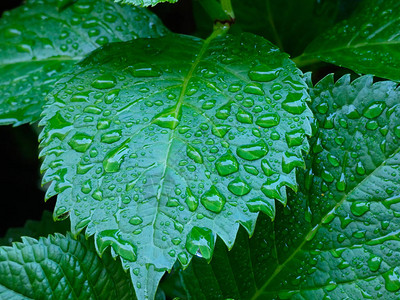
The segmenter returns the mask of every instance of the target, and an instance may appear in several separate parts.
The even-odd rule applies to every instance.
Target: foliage
[[[397,44],[400,27],[397,2],[379,0],[345,1],[340,0],[262,1],[198,0],[193,6],[197,29],[193,36],[171,33],[153,13],[146,9],[128,5],[151,6],[163,1],[136,1],[40,0],[29,0],[23,6],[3,14],[0,24],[0,124],[18,125],[39,121],[43,182],[47,187],[46,200],[57,195],[53,220],[70,220],[56,227],[46,214],[40,222],[28,222],[24,228],[9,231],[0,248],[0,297],[30,298],[163,299],[167,296],[188,299],[376,299],[396,299],[400,292],[399,222],[400,196],[400,92],[396,82],[384,80],[374,82],[374,75],[391,80],[400,80]],[[334,74],[322,76],[326,69],[342,74],[346,70],[320,62],[326,61],[367,76],[345,75],[335,81]]]

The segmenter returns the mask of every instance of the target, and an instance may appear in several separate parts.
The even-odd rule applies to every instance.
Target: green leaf
[[[308,97],[300,72],[285,54],[260,37],[248,34],[238,36],[218,37],[213,36],[205,41],[194,37],[172,35],[156,39],[142,39],[130,42],[112,44],[90,55],[70,76],[63,79],[58,88],[52,92],[41,123],[44,127],[41,136],[44,175],[43,183],[52,182],[47,193],[47,198],[59,193],[55,211],[56,216],[70,213],[72,232],[77,233],[87,226],[86,234],[94,235],[99,253],[111,245],[131,271],[139,298],[152,297],[159,280],[165,270],[169,270],[177,259],[186,267],[194,253],[209,258],[212,254],[215,236],[219,235],[229,247],[233,246],[239,222],[252,234],[259,210],[274,218],[275,199],[286,204],[286,187],[296,190],[295,167],[304,165],[302,153],[309,149],[305,136],[311,132],[309,121],[311,113],[306,104]]]
[[[52,215],[49,211],[44,211],[42,215],[41,220],[37,221],[33,220],[29,220],[25,223],[24,227],[16,228],[9,228],[3,238],[0,238],[0,245],[9,246],[13,243],[11,242],[21,241],[21,236],[28,236],[32,238],[37,238],[49,235],[50,234],[59,233],[64,234],[68,231],[70,227],[70,223],[66,220],[59,222],[54,222]]]
[[[118,5],[109,1],[91,1],[81,0],[59,11],[55,4],[59,2],[55,0],[36,1],[30,0],[25,5],[11,11],[5,12],[0,20],[0,124],[12,124],[17,125],[38,120],[47,94],[54,86],[56,81],[93,50],[108,42],[125,41],[140,37],[158,37],[167,31],[159,20],[151,13],[143,9]]]
[[[127,4],[131,4],[137,6],[144,7],[153,6],[159,3],[167,2],[171,3],[175,3],[179,0],[114,0],[115,2],[119,2]]]
[[[312,0],[254,0],[250,2],[239,0],[232,0],[232,5],[235,12],[236,20],[232,30],[240,30],[257,34],[263,36],[293,56],[300,55],[311,41],[317,36],[329,28],[344,16],[343,12],[351,12],[359,1],[335,0],[324,0],[320,1]],[[196,21],[202,28],[204,18],[200,16]]]
[[[397,81],[400,81],[400,53],[399,49],[400,41],[400,37],[398,33],[400,29],[400,2],[393,0],[367,0],[360,8],[350,19],[342,22],[318,37],[306,50],[304,56],[307,57],[315,57],[327,62],[351,69],[358,73],[371,74]]]
[[[0,299],[7,299],[128,299],[136,299],[129,275],[125,273],[119,262],[114,261],[109,253],[104,253],[101,259],[97,254],[92,241],[87,241],[81,234],[76,241],[69,233],[65,236],[59,234],[45,238],[35,239],[26,237],[22,237],[22,243],[14,243],[12,247],[0,247]]]
[[[400,291],[400,147],[400,107],[398,103],[400,91],[394,82],[380,82],[373,84],[372,76],[365,76],[351,82],[348,75],[333,83],[333,76],[328,76],[311,89],[312,107],[316,117],[316,125],[319,129],[311,144],[313,153],[308,162],[309,168],[299,179],[299,193],[291,196],[285,208],[279,207],[275,223],[261,217],[253,237],[249,239],[243,230],[239,231],[235,245],[230,252],[218,241],[211,264],[196,258],[188,269],[181,272],[188,294],[188,299],[324,299],[398,299]]]

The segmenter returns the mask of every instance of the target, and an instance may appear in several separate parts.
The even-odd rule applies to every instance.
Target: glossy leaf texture
[[[130,40],[140,37],[158,37],[167,31],[156,16],[146,10],[129,6],[123,6],[110,1],[93,1],[83,0],[77,1],[62,9],[57,7],[60,1],[54,0],[29,0],[22,6],[14,10],[5,12],[0,20],[0,124],[11,124],[18,125],[38,120],[47,94],[54,86],[56,81],[89,53],[95,49],[109,42],[124,41]]]
[[[249,239],[244,231],[240,230],[234,248],[229,253],[222,243],[217,243],[213,259],[210,264],[198,258],[192,260],[191,266],[180,273],[188,294],[187,299],[398,299],[400,291],[400,183],[400,110],[399,101],[400,91],[394,82],[379,82],[374,84],[371,76],[365,76],[351,82],[348,75],[334,83],[333,76],[327,76],[311,90],[312,106],[316,119],[317,134],[311,141],[312,153],[309,157],[307,171],[298,177],[299,193],[291,195],[285,208],[279,207],[275,222],[260,217],[253,237]]]
[[[76,241],[69,233],[65,236],[58,234],[37,240],[26,237],[22,237],[22,243],[14,243],[12,247],[4,246],[0,248],[0,299],[7,299],[136,299],[131,281],[128,274],[123,269],[120,263],[114,260],[109,253],[104,253],[101,259],[97,254],[92,241],[87,241],[81,234]]]
[[[295,1],[289,0],[253,0],[250,5],[249,1],[236,0],[232,0],[232,5],[236,19],[234,24],[232,30],[248,32],[263,36],[292,56],[296,56],[301,54],[312,40],[343,18],[348,17],[343,12],[351,13],[357,5],[359,0],[348,1],[346,0],[299,0]],[[212,29],[212,20],[208,20],[205,16],[200,14],[200,10],[197,7],[195,11],[196,22],[200,32],[204,32],[206,28]]]
[[[119,2],[133,5],[143,7],[153,6],[159,3],[167,2],[171,3],[175,3],[179,0],[114,0],[115,2]]]
[[[400,2],[393,0],[366,0],[360,7],[358,11],[349,19],[340,23],[324,33],[311,43],[307,48],[304,55],[306,57],[315,57],[327,62],[351,69],[357,73],[372,74],[380,77],[398,81],[400,80],[400,53],[399,49],[400,37],[398,33],[400,29]]]
[[[48,236],[50,234],[59,233],[64,234],[70,229],[70,225],[69,220],[65,220],[56,222],[53,220],[52,213],[48,211],[44,211],[40,220],[28,220],[23,227],[13,228],[9,228],[6,233],[4,237],[0,238],[0,246],[11,246],[12,243],[21,241],[21,236],[28,236],[32,238],[36,238]]]
[[[73,233],[77,233],[87,226],[86,235],[95,235],[98,251],[102,252],[109,244],[123,259],[124,265],[130,268],[139,298],[152,297],[158,282],[165,270],[169,270],[177,259],[186,267],[194,254],[211,259],[216,234],[220,236],[229,247],[233,246],[239,222],[252,234],[259,210],[274,218],[276,200],[286,204],[286,187],[297,190],[295,174],[297,167],[304,167],[303,154],[309,147],[305,137],[311,133],[310,120],[311,112],[305,103],[309,98],[300,72],[286,56],[263,38],[248,34],[238,36],[218,37],[213,36],[205,41],[194,37],[171,35],[156,39],[144,39],[109,45],[91,55],[52,92],[41,123],[44,127],[41,136],[44,175],[43,183],[52,182],[47,193],[47,198],[59,193],[55,211],[56,217],[70,215]]]

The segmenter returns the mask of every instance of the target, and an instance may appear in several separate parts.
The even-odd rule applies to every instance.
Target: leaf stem
[[[223,10],[226,14],[226,15],[230,17],[231,20],[234,20],[235,18],[234,12],[231,4],[231,0],[221,0],[221,6]]]
[[[301,54],[301,55],[294,58],[292,60],[296,65],[298,68],[302,68],[315,64],[322,62],[321,60],[307,56],[306,54]]]
[[[230,0],[221,0],[221,2],[217,0],[198,0],[204,9],[214,22],[214,24],[219,23],[227,23],[232,24],[234,21],[234,14]]]

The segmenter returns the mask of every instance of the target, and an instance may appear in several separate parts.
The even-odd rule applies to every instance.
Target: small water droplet
[[[240,122],[246,124],[252,124],[253,120],[253,119],[252,115],[248,112],[240,108],[239,107],[238,113],[236,115],[236,119]]]
[[[268,128],[276,126],[280,123],[280,118],[278,114],[274,113],[269,113],[262,115],[257,118],[256,123],[259,126],[264,128]]]
[[[378,271],[380,267],[382,260],[382,258],[374,255],[373,255],[369,258],[368,262],[368,266],[371,271],[374,272]]]
[[[182,114],[182,110],[174,106],[164,110],[153,118],[152,122],[157,125],[163,128],[174,129],[177,127],[180,121]]]
[[[105,133],[101,135],[101,142],[109,144],[111,144],[118,141],[122,138],[122,131],[120,130],[114,130]]]
[[[113,75],[109,74],[103,74],[95,79],[92,83],[91,86],[98,89],[107,89],[115,87],[117,83],[116,79]]]
[[[144,220],[140,217],[138,216],[134,216],[129,219],[129,223],[133,225],[138,225],[142,223],[143,221]]]
[[[128,69],[131,74],[136,77],[158,77],[162,75],[162,72],[157,68],[147,63],[139,63],[132,66],[128,68]]]
[[[187,187],[186,190],[186,197],[185,201],[188,206],[189,210],[192,212],[196,210],[198,206],[199,203],[197,198],[193,195],[193,193],[189,187]]]
[[[239,169],[239,164],[236,158],[230,150],[228,150],[228,152],[221,156],[215,163],[216,168],[220,176],[226,176],[234,173],[238,171]]]
[[[222,138],[226,135],[231,128],[232,127],[228,125],[224,125],[220,124],[222,125],[216,125],[212,127],[212,133],[216,136]]]
[[[68,143],[68,145],[70,145],[72,149],[76,150],[75,151],[83,153],[84,152],[89,148],[93,140],[93,137],[88,135],[84,133],[77,133],[73,135]]]
[[[120,171],[120,167],[125,157],[128,153],[129,151],[129,147],[124,143],[119,147],[115,149],[114,149],[107,153],[103,162],[103,166],[105,171],[111,173]]]
[[[288,93],[287,97],[286,98],[282,103],[282,108],[288,112],[294,114],[299,114],[303,113],[306,109],[306,105],[304,101],[302,101],[303,95],[304,94],[298,93]]]
[[[368,202],[360,201],[356,201],[351,204],[351,210],[352,214],[358,217],[362,216],[363,215],[370,210],[370,203]]]
[[[186,152],[187,156],[193,160],[197,163],[201,164],[202,162],[203,164],[203,157],[200,152],[199,150],[194,147],[190,145],[187,145]]]
[[[246,85],[244,89],[244,92],[250,94],[263,96],[264,94],[264,90],[263,90],[261,85],[256,83],[250,83]]]
[[[280,72],[275,69],[271,68],[270,66],[264,65],[260,65],[251,69],[248,73],[249,78],[254,81],[264,82],[268,82],[273,80],[277,78],[279,73]]]

